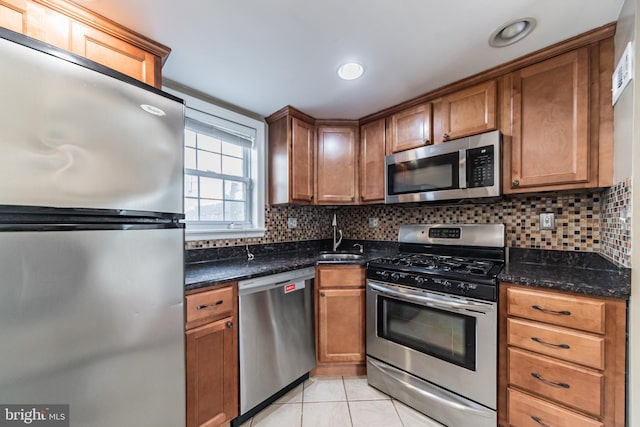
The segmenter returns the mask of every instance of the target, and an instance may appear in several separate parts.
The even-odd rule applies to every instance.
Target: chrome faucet
[[[332,224],[333,230],[333,251],[335,252],[341,243],[342,241],[343,233],[342,235],[342,230],[337,230],[337,224],[336,215],[334,212]],[[336,231],[339,235],[339,238],[336,242]]]
[[[352,245],[354,246],[352,247],[358,247],[359,249],[359,253],[363,254],[363,245],[361,244],[356,243]]]

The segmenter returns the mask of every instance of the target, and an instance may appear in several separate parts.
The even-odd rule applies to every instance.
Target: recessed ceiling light
[[[489,39],[489,45],[493,47],[502,47],[510,45],[526,37],[536,26],[536,19],[529,17],[527,18],[522,18],[509,21],[501,26],[492,33]]]
[[[338,68],[338,73],[339,77],[345,80],[353,80],[358,78],[362,76],[364,70],[363,66],[357,63],[347,63]]]
[[[166,114],[164,111],[157,107],[151,105],[145,104],[141,104],[140,107],[141,108],[145,111],[153,115],[160,116],[165,116]]]

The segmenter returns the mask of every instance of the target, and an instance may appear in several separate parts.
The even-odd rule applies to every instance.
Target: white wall
[[[640,73],[635,65],[633,80],[618,101],[614,108],[614,174],[616,183],[632,176],[632,204],[636,207],[640,206],[640,122],[634,112],[640,109],[640,84],[635,83],[640,77]],[[635,268],[632,272],[632,289],[629,304],[629,362],[628,367],[629,377],[627,403],[628,418],[627,425],[632,426],[640,426],[640,276],[635,273]],[[615,41],[616,45],[616,64],[628,41],[634,41],[634,55],[637,59],[640,52],[635,41],[640,40],[638,33],[640,28],[637,11],[640,4],[640,0],[626,0],[619,18]],[[631,230],[632,253],[631,262],[636,269],[640,267],[640,244],[636,246],[632,243],[640,240],[640,208],[632,209]]]

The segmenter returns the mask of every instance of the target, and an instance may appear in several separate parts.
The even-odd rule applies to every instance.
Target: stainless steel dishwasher
[[[296,382],[302,381],[315,366],[314,310],[313,299],[313,281],[316,270],[312,267],[238,282],[239,308],[240,400],[240,422],[256,413],[277,397],[279,392]]]

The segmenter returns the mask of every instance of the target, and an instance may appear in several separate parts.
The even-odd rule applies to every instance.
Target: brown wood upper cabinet
[[[385,166],[386,135],[385,120],[384,118],[360,126],[360,199],[361,203],[375,203],[384,202],[385,196],[384,170]]]
[[[357,122],[347,125],[318,124],[317,121],[317,160],[316,167],[317,179],[316,184],[317,198],[317,204],[353,204],[357,203],[358,181],[357,157],[358,153],[358,131]]]
[[[292,107],[288,106],[266,118],[269,128],[269,203],[273,205],[290,203],[301,204],[312,204],[314,199],[314,182],[315,160],[314,154],[315,134],[315,127],[313,118]]]
[[[484,83],[449,94],[433,102],[434,142],[438,143],[496,129],[496,80],[491,80]]]
[[[159,88],[162,86],[161,71],[162,64],[170,52],[169,48],[136,33],[86,9],[73,3],[62,0],[0,0],[0,26],[26,35],[80,55],[148,84]]]
[[[510,128],[503,126],[505,135],[504,168],[505,173],[503,189],[505,193],[586,188],[610,185],[612,179],[610,155],[606,147],[611,145],[612,133],[608,127],[612,112],[609,90],[611,84],[604,81],[605,72],[610,80],[613,65],[610,40],[595,45],[574,50],[516,71],[505,77],[504,117],[512,117]]]
[[[392,115],[390,121],[391,142],[387,147],[388,154],[419,147],[432,143],[431,132],[431,122],[432,108],[431,103],[424,103],[404,110]]]

